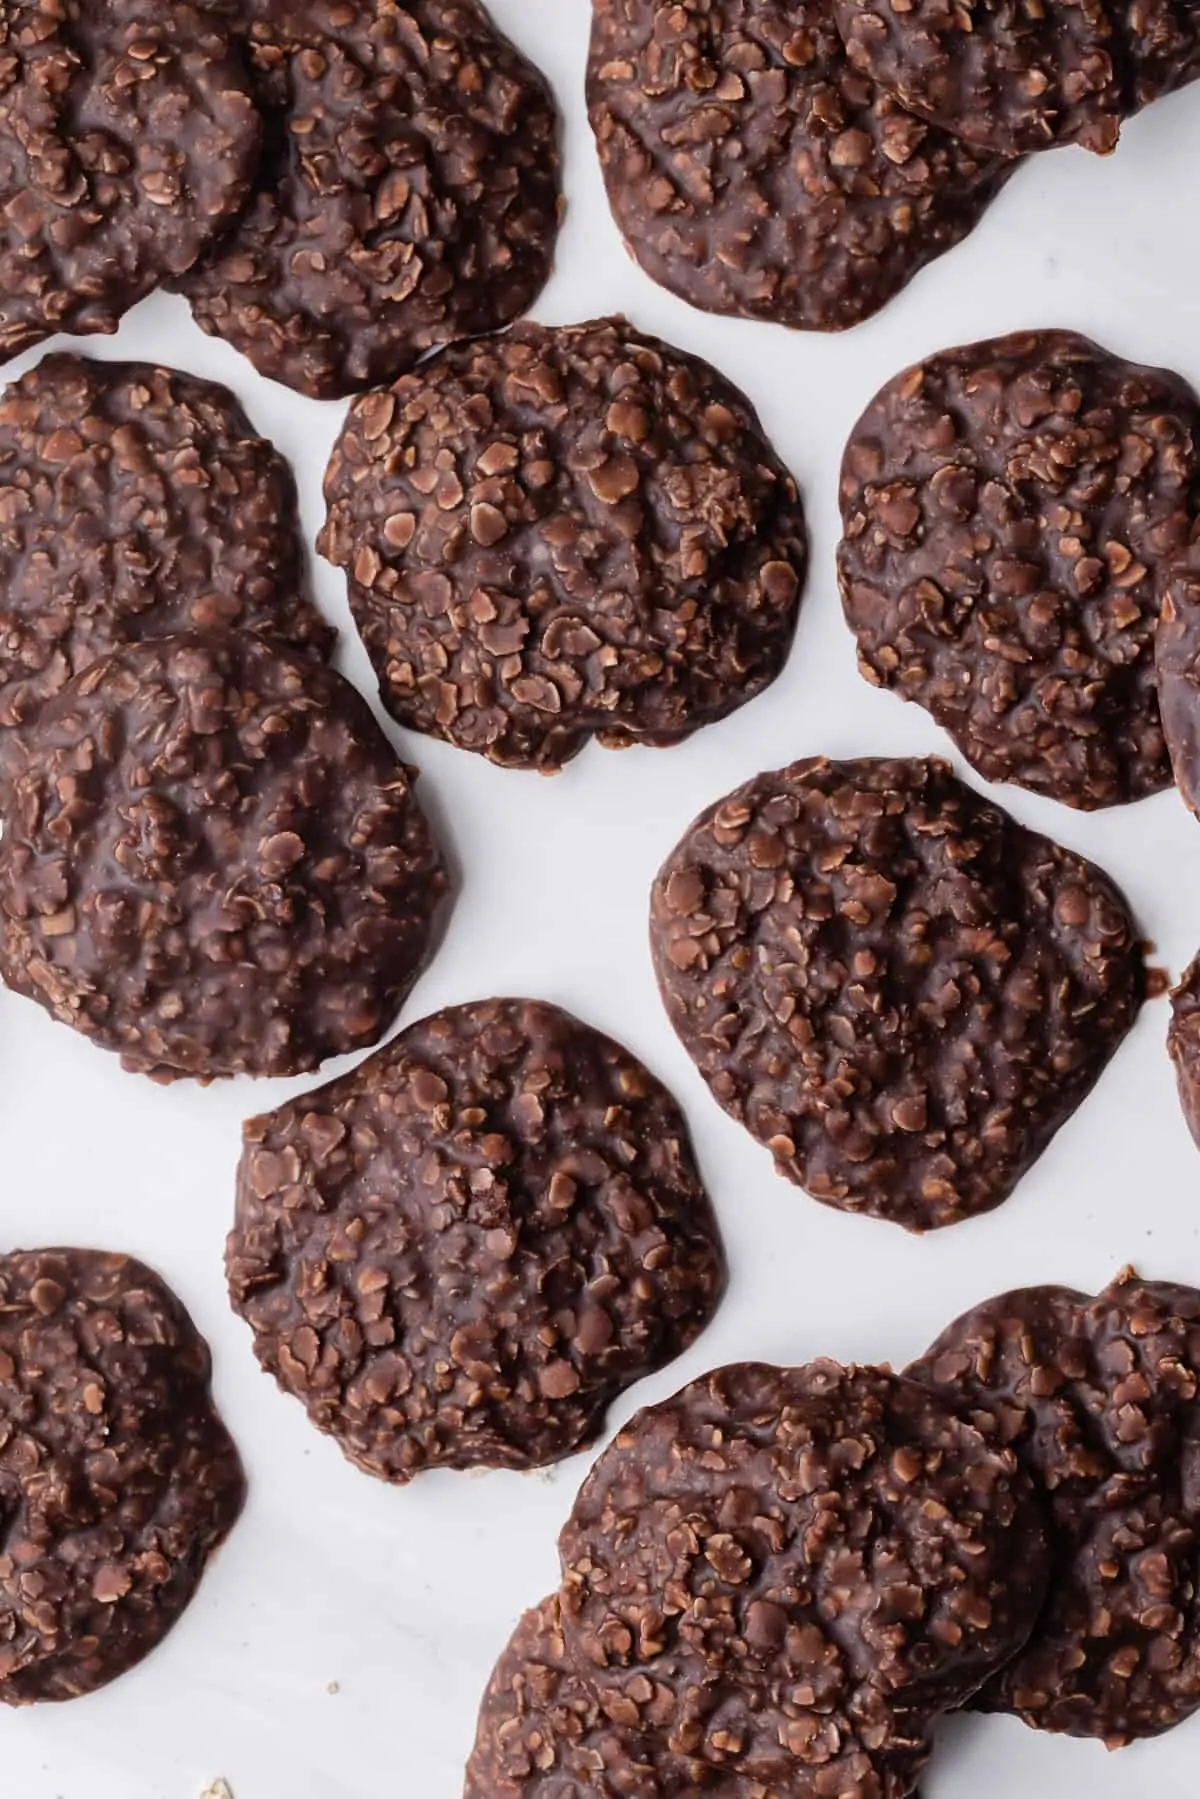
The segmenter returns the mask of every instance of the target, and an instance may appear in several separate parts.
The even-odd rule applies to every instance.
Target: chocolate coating
[[[878,1369],[847,1369],[827,1360],[794,1370],[749,1363],[716,1371],[637,1416],[598,1461],[561,1536],[564,1633],[577,1667],[623,1720],[654,1723],[674,1750],[770,1783],[802,1799],[858,1792],[896,1799],[910,1792],[929,1753],[929,1730],[938,1713],[961,1703],[1024,1642],[1041,1605],[1048,1569],[1041,1511],[1011,1452],[995,1447],[927,1389]]]
[[[1186,804],[1195,813],[1200,811],[1200,522],[1196,523],[1187,542],[1163,566],[1160,577],[1160,613],[1155,639],[1155,671],[1162,727],[1174,780]]]
[[[258,1359],[359,1468],[400,1483],[432,1465],[537,1467],[583,1448],[600,1431],[608,1406],[625,1387],[680,1355],[709,1321],[724,1288],[725,1266],[717,1225],[695,1165],[684,1119],[671,1095],[627,1050],[555,1007],[533,1000],[494,1000],[448,1009],[416,1023],[352,1073],[246,1126],[236,1222],[226,1250],[231,1300],[252,1327]]]
[[[496,1666],[482,1702],[475,1745],[466,1772],[464,1799],[700,1799],[775,1799],[763,1784],[671,1752],[660,1735],[612,1720],[603,1707],[607,1695],[596,1696],[572,1664],[564,1642],[559,1598],[556,1594],[524,1615]]]
[[[295,485],[290,468],[271,444],[256,434],[236,398],[224,387],[169,368],[52,354],[0,394],[0,728],[24,724],[74,675],[124,643],[198,627],[235,626],[256,630],[321,655],[331,650],[335,634],[305,595],[306,576]]]
[[[1053,1573],[1047,1602],[1027,1647],[973,1700],[977,1709],[1015,1712],[1036,1728],[1102,1738],[1112,1746],[1169,1729],[1200,1708],[1200,1603],[1196,1574],[1200,1549],[1200,1291],[1141,1280],[1128,1271],[1095,1300],[1061,1288],[1032,1288],[1000,1296],[958,1319],[909,1372],[960,1405],[990,1439],[1010,1446],[1045,1493],[1053,1528]]]
[[[848,62],[827,0],[594,0],[588,83],[589,110],[612,211],[629,248],[649,277],[699,308],[821,331],[845,330],[876,312],[926,264],[955,245],[971,230],[1014,165],[980,153],[916,118]]]
[[[767,442],[749,400],[707,364],[613,319],[572,327],[517,326],[505,337],[451,349],[386,391],[356,401],[326,474],[329,517],[319,547],[349,574],[351,607],[381,681],[383,701],[402,725],[447,739],[503,765],[556,770],[594,736],[607,747],[674,744],[753,698],[779,674],[790,648],[807,560],[807,536],[796,485]]]
[[[1180,1104],[1192,1136],[1200,1147],[1200,955],[1190,965],[1171,994],[1171,1019],[1168,1030],[1168,1050],[1174,1064]]]
[[[1137,1015],[1145,976],[1135,927],[1120,892],[1098,868],[1019,824],[962,785],[941,760],[808,760],[749,782],[701,815],[663,866],[653,888],[651,942],[660,988],[672,1024],[721,1105],[772,1151],[778,1171],[825,1203],[927,1231],[999,1205],[1083,1099]]]
[[[904,105],[982,149],[1001,154],[1035,151],[1071,141],[1103,154],[1115,148],[1122,121],[1158,96],[1192,79],[1200,69],[1200,28],[1193,0],[1050,0],[1032,7],[1017,0],[915,0],[900,8],[874,0],[834,0],[835,15],[853,65],[879,82]]]
[[[550,274],[561,206],[557,111],[543,78],[497,30],[477,0],[246,0],[245,29],[257,97],[267,121],[265,154],[251,204],[216,250],[181,283],[199,324],[246,354],[261,372],[315,398],[331,399],[395,377],[436,344],[500,329],[529,307]]]
[[[900,374],[878,393],[849,438],[841,473],[840,587],[865,678],[926,706],[981,775],[992,781],[1011,781],[1084,809],[1120,803],[1157,791],[1171,779],[1156,696],[1154,653],[1159,571],[1185,542],[1197,500],[1200,403],[1180,376],[1123,361],[1074,332],[1023,332],[945,352]]]
[[[12,1705],[70,1699],[96,1690],[138,1663],[175,1623],[191,1600],[208,1559],[235,1523],[245,1496],[239,1454],[212,1405],[208,1348],[178,1300],[153,1272],[128,1257],[72,1248],[0,1255],[0,1702]]]
[[[126,1067],[165,1078],[304,1073],[332,1055],[370,1046],[386,1031],[427,956],[447,880],[427,823],[413,795],[411,772],[398,762],[359,694],[330,669],[244,632],[192,633],[124,647],[74,678],[21,736],[21,753],[0,814],[0,972],[8,985],[123,1058]]]
[[[0,13],[0,357],[10,357],[61,330],[81,334],[115,331],[122,314],[169,275],[181,275],[242,205],[257,162],[262,134],[241,58],[233,51],[219,7],[163,0],[9,0]]]

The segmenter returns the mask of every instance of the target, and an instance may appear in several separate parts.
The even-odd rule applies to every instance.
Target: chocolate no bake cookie
[[[659,1730],[670,1749],[808,1799],[860,1792],[898,1799],[911,1792],[929,1752],[929,1730],[939,1714],[962,1703],[1025,1642],[1044,1595],[1049,1560],[1042,1512],[1011,1451],[992,1444],[938,1396],[885,1370],[843,1367],[827,1360],[794,1370],[749,1363],[715,1371],[635,1418],[597,1462],[561,1535],[563,1625],[567,1651],[615,1721]]]
[[[721,1105],[772,1151],[779,1171],[825,1203],[927,1231],[997,1206],[1082,1101],[1136,1017],[1145,986],[1138,935],[1121,894],[1097,867],[1020,824],[966,788],[939,759],[831,761],[818,757],[752,780],[701,815],[666,862],[653,888],[651,937],[660,988],[672,1023]]]
[[[381,681],[384,702],[402,725],[444,738],[504,765],[557,769],[594,736],[607,747],[675,743],[752,699],[779,674],[791,644],[807,560],[805,522],[795,483],[770,447],[749,400],[707,364],[613,319],[572,327],[518,326],[504,337],[450,349],[388,390],[355,402],[325,478],[330,517],[319,545],[349,576],[351,606]]]
[[[258,98],[266,119],[266,148],[252,201],[234,229],[181,284],[199,324],[246,354],[261,372],[315,398],[334,398],[397,376],[434,345],[499,329],[528,308],[550,275],[561,206],[557,111],[543,78],[498,31],[475,0],[247,0],[245,30]]]
[[[241,206],[257,164],[262,131],[241,56],[233,49],[219,7],[174,0],[11,0],[0,9],[0,357],[10,357],[57,332],[114,332],[123,313],[169,276],[181,276]]]
[[[1155,639],[1155,670],[1163,733],[1175,782],[1191,812],[1200,814],[1200,520],[1196,522],[1190,538],[1161,569],[1159,618]]]
[[[464,1799],[780,1799],[779,1791],[736,1770],[718,1768],[669,1749],[662,1733],[608,1715],[615,1697],[608,1691],[595,1692],[571,1661],[564,1640],[560,1597],[555,1594],[524,1615],[496,1665],[481,1705],[475,1744],[466,1772]],[[806,1789],[798,1783],[787,1789],[788,1799],[802,1799]]]
[[[982,150],[1009,155],[1074,142],[1104,154],[1115,148],[1122,122],[1147,103],[1200,74],[1200,21],[1193,0],[1050,0],[1031,6],[1024,0],[912,0],[897,6],[889,0],[832,0],[852,66],[878,82],[908,108]]]
[[[977,1709],[1015,1712],[1037,1728],[1103,1738],[1112,1746],[1167,1730],[1200,1708],[1200,1484],[1200,1291],[1140,1280],[1129,1270],[1096,1299],[1056,1287],[1026,1289],[993,1299],[953,1323],[909,1374],[939,1389],[990,1438],[1011,1447],[1044,1492],[1053,1528],[1054,1560],[1049,1596],[1029,1644],[973,1701]]]
[[[1072,332],[1035,330],[946,351],[896,376],[874,399],[850,436],[842,467],[839,572],[846,617],[857,637],[863,676],[927,707],[985,779],[1012,782],[1089,809],[1136,799],[1170,783],[1156,690],[1154,648],[1160,572],[1187,541],[1199,493],[1200,402],[1179,375],[1126,362]]]
[[[955,245],[972,229],[1015,163],[981,154],[915,117],[848,61],[835,25],[832,0],[594,0],[587,98],[611,207],[632,254],[650,277],[698,308],[824,331],[847,329],[876,312],[929,262]]]
[[[1200,1147],[1200,955],[1190,965],[1171,994],[1171,1020],[1168,1030],[1168,1049],[1175,1068],[1177,1087],[1182,1111],[1193,1137]]]
[[[425,960],[447,882],[436,846],[413,793],[411,772],[398,762],[361,697],[332,669],[247,633],[209,631],[130,645],[92,665],[46,705],[27,733],[0,811],[0,973],[7,984],[106,1048],[121,1051],[126,1067],[165,1078],[304,1073],[334,1055],[370,1046],[386,1031]]]
[[[448,1009],[416,1023],[352,1073],[247,1125],[227,1266],[232,1303],[251,1325],[258,1359],[364,1471],[401,1483],[432,1465],[528,1468],[562,1458],[590,1442],[620,1391],[682,1353],[708,1322],[724,1289],[725,1265],[715,1218],[695,1166],[684,1118],[667,1090],[623,1048],[554,1006],[530,1000],[494,1000]]]
[[[23,725],[74,675],[123,643],[197,627],[236,626],[257,630],[322,655],[331,648],[335,634],[305,595],[306,574],[294,480],[285,460],[256,432],[229,390],[191,375],[143,363],[101,362],[65,353],[48,357],[0,394],[0,728]]]
[[[155,1274],[130,1258],[73,1248],[0,1255],[0,1702],[12,1705],[74,1698],[103,1686],[142,1659],[179,1618],[193,1596],[207,1561],[238,1518],[245,1493],[238,1453],[212,1405],[209,1350],[180,1303]]]

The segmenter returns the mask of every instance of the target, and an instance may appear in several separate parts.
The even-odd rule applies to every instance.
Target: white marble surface
[[[948,344],[1019,326],[1081,327],[1129,357],[1175,366],[1200,385],[1200,255],[1194,173],[1200,166],[1200,85],[1136,120],[1110,162],[1072,150],[1046,155],[1020,172],[969,242],[926,271],[879,319],[839,339],[703,317],[652,286],[625,257],[605,206],[581,104],[587,0],[493,0],[498,19],[548,70],[566,112],[570,215],[541,318],[566,322],[613,310],[715,361],[748,390],[803,485],[812,521],[814,565],[795,654],[778,685],[735,718],[671,752],[588,753],[556,780],[496,770],[450,748],[399,735],[450,835],[464,878],[449,937],[406,1014],[506,990],[552,997],[624,1039],[673,1085],[685,1104],[731,1248],[733,1288],[716,1324],[684,1361],[628,1397],[617,1418],[721,1359],[908,1358],[964,1306],[1011,1284],[1059,1279],[1093,1289],[1131,1260],[1148,1275],[1200,1283],[1200,1163],[1178,1113],[1163,1044],[1167,1008],[1152,1004],[1095,1093],[1009,1203],[988,1217],[922,1241],[822,1209],[774,1177],[767,1156],[715,1107],[667,1025],[654,991],[645,939],[646,892],[657,865],[696,811],[745,777],[803,754],[948,750],[928,716],[861,683],[834,587],[835,478],[844,435],[875,388],[907,361]],[[242,1117],[281,1100],[286,1084],[163,1090],[137,1079],[24,1001],[0,996],[0,1237],[7,1246],[75,1242],[135,1251],[171,1279],[213,1344],[219,1400],[248,1460],[249,1508],[181,1625],[144,1666],[101,1694],[64,1707],[0,1713],[2,1799],[197,1799],[220,1776],[237,1799],[456,1799],[479,1692],[518,1612],[554,1584],[554,1535],[586,1466],[582,1458],[541,1477],[431,1475],[398,1492],[356,1473],[254,1365],[247,1332],[226,1306],[221,1264]],[[1086,1787],[1093,1799],[1193,1799],[1200,1723],[1112,1757],[1097,1746],[1037,1736],[1012,1720],[964,1720],[948,1729],[923,1799],[1052,1799]],[[1200,942],[1200,832],[1173,793],[1106,816],[1082,817],[1010,789],[999,795],[1014,813],[1102,861],[1124,885],[1166,964],[1177,974]],[[181,302],[156,296],[90,350],[98,356],[153,356],[227,381],[299,468],[308,533],[320,524],[320,475],[342,413],[261,381],[235,353],[200,336]],[[315,578],[329,616],[349,627],[340,578],[322,565]],[[343,666],[369,690],[367,662],[346,628]]]

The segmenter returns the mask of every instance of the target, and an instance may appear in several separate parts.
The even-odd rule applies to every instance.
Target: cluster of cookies
[[[633,1799],[800,1795],[805,1799],[906,1799],[927,1763],[938,1718],[959,1707],[1014,1713],[1034,1727],[1121,1744],[1168,1730],[1200,1708],[1198,1525],[1194,1488],[1196,1400],[1200,1385],[1200,1292],[1139,1281],[1130,1271],[1095,1299],[1057,1287],[1004,1294],[960,1318],[905,1375],[823,1361],[792,1369],[745,1363],[717,1370],[635,1417],[594,1465],[560,1537],[562,1588],[521,1620],[488,1685],[466,1781],[466,1799],[562,1799],[619,1793]]]
[[[510,769],[558,770],[587,744],[672,746],[755,698],[786,666],[809,562],[802,498],[745,396],[708,364],[613,318],[565,327],[515,324],[548,274],[560,209],[555,104],[474,0],[255,0],[250,6],[31,0],[1,19],[0,141],[12,166],[0,219],[0,349],[12,354],[59,330],[104,331],[155,284],[186,292],[199,322],[307,396],[356,395],[327,469],[321,551],[337,568],[393,718]],[[970,1704],[1113,1743],[1167,1729],[1200,1704],[1195,1446],[1200,1294],[1127,1276],[1095,1301],[1055,1288],[1008,1295],[959,1320],[912,1370],[725,1368],[637,1417],[595,1467],[562,1538],[563,1588],[522,1622],[486,1696],[468,1797],[906,1799],[943,1713]],[[296,1075],[382,1042],[437,942],[451,882],[413,781],[363,699],[330,665],[335,635],[310,600],[292,473],[226,390],[178,371],[53,354],[0,395],[0,978],[155,1080]],[[399,1484],[432,1467],[542,1467],[594,1442],[616,1397],[696,1341],[725,1289],[723,1243],[677,1101],[628,1050],[549,1004],[519,997],[461,1005],[416,1022],[349,1073],[247,1124],[226,1276],[261,1363],[361,1470]],[[1097,1081],[1147,996],[1143,946],[1125,900],[1103,871],[979,797],[939,759],[807,760],[742,784],[695,820],[652,884],[651,947],[666,1013],[715,1096],[819,1202],[928,1232],[999,1205]],[[866,678],[924,704],[978,772],[1086,808],[1136,800],[1175,781],[1200,811],[1200,403],[1179,376],[1135,366],[1068,332],[1030,332],[937,355],[886,385],[855,428],[843,459],[840,589]],[[590,104],[615,211],[645,267],[698,304],[826,329],[855,323],[967,230],[1023,153],[1056,141],[1110,148],[1122,117],[1200,72],[1194,6],[868,6],[855,0],[595,0]],[[72,1698],[122,1674],[171,1627],[243,1503],[243,1473],[210,1397],[208,1351],[176,1299],[139,1263],[92,1251],[0,1255],[0,1702]],[[1176,991],[1170,1047],[1200,1136],[1200,962]]]
[[[965,238],[1027,153],[1073,142],[1110,152],[1124,118],[1200,76],[1200,26],[1191,0],[1052,0],[1032,7],[1019,0],[856,0],[594,0],[587,100],[612,212],[631,252],[650,278],[702,309],[828,332],[852,327],[879,310],[924,266]]]
[[[316,398],[335,398],[399,373],[435,345],[506,326],[529,306],[549,275],[561,207],[557,109],[541,74],[501,35],[476,0],[212,0],[22,0],[0,24],[0,147],[6,203],[0,211],[0,351],[13,355],[56,332],[112,332],[126,310],[159,285],[184,293],[201,328],[227,339],[264,373]]]

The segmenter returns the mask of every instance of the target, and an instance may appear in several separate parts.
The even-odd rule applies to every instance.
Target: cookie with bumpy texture
[[[1018,0],[916,0],[900,7],[874,0],[834,0],[835,16],[853,65],[878,82],[905,106],[983,150],[1003,154],[1038,151],[1058,144],[1077,143],[1102,154],[1115,148],[1122,122],[1153,100],[1200,74],[1200,29],[1191,0],[1051,0],[1033,7]]]
[[[1200,1423],[1200,1292],[1188,1287],[1146,1282],[1128,1270],[1097,1298],[1055,1287],[1025,1289],[990,1300],[953,1323],[909,1373],[945,1395],[990,1438],[1010,1446],[1044,1494],[1052,1524],[1053,1570],[1048,1597],[1027,1647],[974,1698],[976,1709],[1014,1712],[1036,1728],[1104,1739],[1111,1747],[1170,1729],[1200,1708],[1200,1480]]]
[[[928,1231],[989,1210],[1002,1201],[1090,1090],[1137,1015],[1144,991],[1144,966],[1136,930],[1121,894],[1099,869],[982,800],[937,759],[831,761],[815,757],[752,780],[700,815],[662,868],[653,887],[651,941],[659,985],[671,1022],[720,1104],[772,1151],[778,1171],[827,1204]]]
[[[200,325],[246,354],[260,372],[314,398],[330,399],[394,378],[437,344],[500,329],[527,309],[550,275],[561,207],[557,110],[544,79],[499,31],[475,0],[248,0],[244,34],[267,130],[263,161],[251,202],[228,236],[180,284]]]
[[[1200,491],[1200,402],[1179,375],[1126,362],[1073,332],[1033,330],[946,351],[901,373],[880,391],[850,435],[841,475],[840,586],[865,679],[922,703],[986,780],[1011,781],[1081,808],[1107,807],[1158,791],[1171,780],[1156,693],[1154,647],[1160,574],[1186,541]]]
[[[1163,733],[1175,783],[1192,813],[1200,813],[1200,519],[1186,542],[1165,564],[1160,574],[1159,618],[1155,638],[1155,673]]]
[[[66,353],[46,358],[0,394],[0,727],[23,725],[72,677],[123,643],[199,627],[232,626],[256,630],[321,655],[331,650],[335,634],[305,595],[306,574],[294,478],[285,460],[254,428],[228,389],[189,374],[144,363],[101,362]]]
[[[1200,1147],[1200,955],[1189,966],[1170,995],[1171,1019],[1168,1029],[1168,1050],[1174,1065],[1181,1109],[1193,1137]]]
[[[524,1615],[497,1663],[482,1702],[475,1744],[466,1772],[464,1799],[778,1799],[767,1787],[739,1774],[720,1770],[672,1752],[658,1733],[615,1721],[572,1664],[564,1642],[559,1598],[555,1594]]]
[[[176,1622],[191,1600],[207,1562],[240,1515],[245,1487],[239,1456],[212,1403],[209,1350],[181,1304],[158,1277],[132,1258],[76,1248],[0,1255],[0,1703],[15,1705],[70,1699],[100,1688],[139,1662]]]
[[[387,1030],[429,952],[447,881],[436,844],[413,793],[412,772],[399,763],[361,696],[330,668],[248,633],[213,631],[129,645],[94,664],[50,701],[26,733],[0,808],[0,973],[7,984],[103,1047],[121,1052],[125,1067],[162,1078],[300,1074],[332,1056],[371,1046]]]
[[[252,1327],[258,1360],[362,1470],[401,1483],[430,1466],[529,1468],[564,1457],[592,1441],[619,1392],[683,1352],[707,1324],[724,1289],[725,1265],[717,1224],[694,1162],[685,1121],[668,1091],[628,1051],[556,1007],[532,1000],[493,1000],[452,1008],[417,1022],[356,1070],[246,1126],[236,1221],[226,1250],[231,1301]]]
[[[561,1535],[563,1628],[568,1654],[615,1719],[658,1729],[671,1750],[770,1784],[798,1799],[832,1799],[851,1792],[898,1799],[911,1792],[929,1753],[929,1732],[938,1715],[962,1703],[1023,1644],[1042,1604],[1048,1569],[1045,1520],[1013,1453],[993,1445],[938,1395],[886,1371],[821,1361],[794,1370],[747,1363],[716,1371],[636,1416],[597,1462]]]
[[[827,0],[594,0],[587,99],[611,208],[631,253],[651,278],[696,307],[820,331],[843,330],[873,315],[925,266],[967,236],[1016,164],[982,154],[916,117],[848,62]]]
[[[399,383],[355,402],[325,477],[329,516],[319,547],[349,575],[351,608],[379,676],[384,703],[401,723],[508,765],[556,770],[594,736],[606,747],[673,744],[752,699],[778,675],[790,649],[807,561],[807,535],[796,485],[768,443],[749,400],[707,364],[613,318],[567,328],[522,324],[504,337],[450,349]]]
[[[257,164],[262,134],[242,58],[232,46],[222,8],[175,0],[9,0],[0,10],[0,357],[11,357],[59,331],[81,334],[114,332],[123,313],[169,276],[182,275],[241,207]]]

